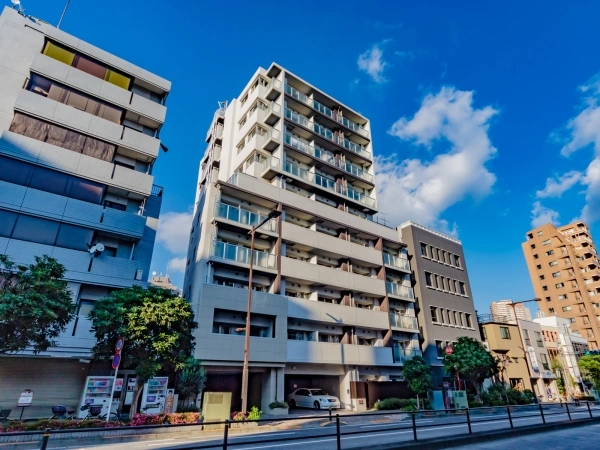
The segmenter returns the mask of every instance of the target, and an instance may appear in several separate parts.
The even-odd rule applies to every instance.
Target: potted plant
[[[287,402],[275,401],[269,404],[269,409],[268,414],[271,415],[279,416],[286,415],[288,414],[289,406]]]

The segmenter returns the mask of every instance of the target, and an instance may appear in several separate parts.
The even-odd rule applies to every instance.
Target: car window
[[[327,395],[323,390],[319,389],[311,389],[310,392],[311,392],[313,396],[322,396]]]
[[[305,389],[299,389],[296,393],[296,395],[303,396],[308,396],[308,391]]]

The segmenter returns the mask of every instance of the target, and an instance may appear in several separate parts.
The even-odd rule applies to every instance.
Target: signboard
[[[121,356],[120,353],[118,353],[114,355],[112,362],[112,368],[116,370],[119,366],[121,360]]]
[[[115,352],[118,354],[120,354],[124,345],[124,339],[121,337],[119,337],[115,345]]]
[[[119,378],[115,380],[115,383],[114,388],[115,392],[121,392],[123,388],[123,381],[125,381],[121,378]]]
[[[453,354],[453,350],[451,346],[449,344],[445,349],[445,353],[448,355],[452,355]]]
[[[168,389],[165,401],[165,406],[164,413],[167,414],[171,414],[173,409],[174,397],[174,389]]]
[[[527,350],[527,351],[529,355],[531,364],[533,371],[537,374],[541,373],[540,372],[534,348],[528,345]]]
[[[26,391],[21,392],[20,396],[18,400],[17,405],[19,407],[27,407],[31,406],[33,397],[33,391],[29,389],[24,390]]]

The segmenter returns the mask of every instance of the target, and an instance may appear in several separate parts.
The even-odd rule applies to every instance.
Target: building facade
[[[505,317],[510,321],[514,321],[517,319],[531,321],[532,319],[530,309],[526,307],[521,303],[514,304],[511,300],[499,300],[501,301],[492,302],[490,309],[491,315]]]
[[[412,222],[407,222],[399,226],[402,240],[407,245],[413,277],[415,300],[415,307],[420,328],[420,344],[423,355],[433,369],[434,382],[439,388],[446,375],[443,369],[443,357],[446,346],[456,341],[458,337],[465,336],[480,339],[476,315],[462,244],[459,240]]]
[[[378,211],[369,120],[277,64],[257,70],[237,99],[220,105],[206,135],[207,148],[201,162],[183,295],[192,302],[199,324],[195,355],[208,367],[208,390],[224,389],[233,392],[233,409],[239,406],[250,257],[253,261],[249,405],[268,405],[296,388],[317,387],[338,396],[345,408],[361,408],[353,382],[400,379],[403,361],[420,352],[407,252],[397,230],[377,223],[375,215]],[[281,214],[256,231],[255,253],[251,257],[249,229],[268,217],[273,210]]]
[[[58,346],[34,358],[28,351],[18,357],[0,357],[0,405],[15,404],[15,395],[26,388],[35,389],[35,407],[43,407],[46,417],[52,404],[77,405],[89,367],[90,349],[94,345],[87,316],[96,301],[116,289],[144,283],[148,278],[163,190],[153,184],[152,168],[158,156],[160,144],[158,133],[165,119],[164,101],[170,89],[168,81],[36,19],[26,17],[6,7],[0,16],[0,252],[20,264],[33,264],[35,256],[50,255],[66,266],[66,279],[77,307],[77,316],[58,340]],[[89,252],[89,245],[104,249],[95,253]]]
[[[600,286],[600,264],[598,260],[597,251],[586,223],[579,221],[558,228],[549,223],[528,232],[527,241],[522,244],[523,250],[536,296],[542,299],[537,306],[549,316],[556,315],[568,319],[572,328],[588,341],[590,349],[598,350],[600,327]]]
[[[539,317],[533,320],[541,325],[544,341],[551,361],[557,359],[561,368],[559,369],[565,382],[565,394],[573,396],[584,393],[587,389],[583,382],[580,370],[578,364],[579,359],[583,356],[589,348],[587,340],[578,333],[571,329],[569,320],[556,316],[547,316],[545,317]]]

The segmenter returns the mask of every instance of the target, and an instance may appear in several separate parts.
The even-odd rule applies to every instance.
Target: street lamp
[[[245,335],[244,356],[244,361],[242,379],[242,390],[241,395],[242,405],[241,412],[245,414],[247,410],[248,377],[249,363],[250,331],[250,322],[252,295],[253,262],[254,253],[255,231],[270,220],[277,218],[281,215],[281,211],[277,210],[273,210],[257,225],[252,227],[252,229],[247,233],[251,235],[250,257],[249,268],[249,276],[248,295],[246,317]]]

